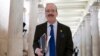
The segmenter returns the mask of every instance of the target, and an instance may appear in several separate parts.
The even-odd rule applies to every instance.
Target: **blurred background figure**
[[[78,56],[79,50],[77,46],[74,48],[74,53],[73,51],[74,55],[74,56]]]

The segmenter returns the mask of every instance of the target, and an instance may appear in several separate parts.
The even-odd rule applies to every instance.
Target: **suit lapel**
[[[58,22],[57,28],[57,32],[56,43],[56,53],[59,53],[57,51],[59,50],[60,38],[60,32],[61,26],[60,28],[60,23]]]
[[[40,30],[41,34],[42,34],[46,33],[47,35],[47,22],[45,22],[41,27],[41,32]]]

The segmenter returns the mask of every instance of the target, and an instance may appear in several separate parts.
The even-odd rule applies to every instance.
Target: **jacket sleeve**
[[[36,28],[34,37],[33,44],[33,48],[35,56],[37,56],[35,53],[36,48],[39,48],[39,42],[38,44],[39,34],[39,29],[37,25]]]

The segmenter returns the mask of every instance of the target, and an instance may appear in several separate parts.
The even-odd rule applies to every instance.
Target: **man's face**
[[[56,6],[53,4],[47,4],[46,8],[45,9],[45,15],[47,19],[48,22],[50,23],[54,23],[56,20],[57,15],[58,15]]]

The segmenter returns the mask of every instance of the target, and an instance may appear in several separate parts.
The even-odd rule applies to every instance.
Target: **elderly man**
[[[45,13],[45,17],[47,18],[47,22],[44,23],[36,26],[36,29],[33,43],[33,47],[35,52],[35,56],[72,56],[73,50],[73,46],[72,35],[69,27],[62,24],[58,22],[56,18],[58,15],[58,13],[56,5],[53,3],[48,3],[46,4]],[[42,53],[42,49],[41,49],[38,41],[40,38],[45,32],[47,36],[47,39],[49,35],[50,37],[49,43],[48,46],[48,50],[44,53],[46,54]]]

